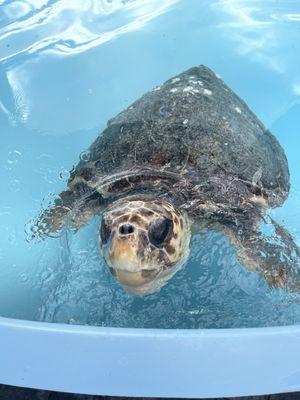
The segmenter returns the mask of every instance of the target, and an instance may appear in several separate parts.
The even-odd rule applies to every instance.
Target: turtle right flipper
[[[51,236],[67,229],[77,230],[86,224],[96,214],[100,211],[101,207],[100,208],[101,200],[99,194],[96,192],[78,190],[78,187],[73,187],[72,189],[68,189],[62,192],[52,207],[45,210],[39,217],[37,222],[34,236],[44,237]]]
[[[286,288],[293,291],[300,292],[300,249],[285,228],[269,217],[268,227],[272,228],[272,235],[264,234],[259,228],[259,220],[254,225],[249,221],[242,224],[234,225],[230,227],[223,227],[223,231],[236,248],[239,261],[247,268],[260,274],[264,277],[270,286]]]

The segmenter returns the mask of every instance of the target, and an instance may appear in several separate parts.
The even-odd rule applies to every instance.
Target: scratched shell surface
[[[125,110],[109,121],[107,127],[97,138],[90,148],[90,158],[79,162],[72,176],[92,174],[103,176],[136,168],[164,169],[176,172],[185,170],[196,182],[202,183],[212,176],[216,177],[224,175],[236,177],[267,190],[274,191],[283,201],[289,190],[289,173],[287,161],[284,152],[276,138],[270,133],[242,100],[211,70],[204,66],[190,68],[190,69],[168,80],[144,95]],[[93,165],[92,170],[86,167]]]

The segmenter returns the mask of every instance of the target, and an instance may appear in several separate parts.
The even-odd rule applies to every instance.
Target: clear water
[[[107,120],[123,109],[145,92],[172,76],[194,65],[205,64],[221,75],[228,85],[242,97],[279,139],[288,156],[291,172],[292,189],[288,201],[279,209],[272,211],[273,217],[287,228],[300,245],[300,167],[299,157],[300,135],[300,4],[298,0],[267,1],[241,0],[177,0],[104,1],[34,0],[0,0],[0,233],[0,315],[32,320],[126,327],[199,328],[252,327],[300,323],[300,296],[281,289],[270,289],[260,277],[248,271],[237,262],[234,250],[223,235],[216,232],[193,235],[190,262],[158,293],[142,298],[130,297],[111,277],[98,253],[97,235],[99,216],[76,234],[68,232],[60,238],[37,243],[26,240],[31,221],[65,186],[69,170],[105,125]]]

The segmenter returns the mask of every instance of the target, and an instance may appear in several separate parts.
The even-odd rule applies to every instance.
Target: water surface
[[[87,1],[81,2],[62,0],[0,0],[0,233],[0,312],[2,316],[34,320],[110,326],[185,328],[257,327],[300,323],[300,297],[281,289],[270,289],[262,278],[242,267],[236,259],[235,251],[224,236],[216,231],[193,235],[190,262],[158,293],[142,298],[131,297],[112,279],[99,254],[97,239],[99,216],[77,233],[66,232],[62,237],[38,242],[27,242],[27,233],[34,217],[64,189],[68,172],[111,118],[148,90],[188,68],[201,64],[209,65],[245,101],[280,141],[286,152],[291,170],[291,192],[288,200],[280,209],[272,210],[271,215],[289,230],[300,245],[300,171],[299,158],[300,136],[300,5],[298,1],[194,0]]]

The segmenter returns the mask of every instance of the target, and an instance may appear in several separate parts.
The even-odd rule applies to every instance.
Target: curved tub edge
[[[57,324],[0,318],[0,340],[1,346],[0,369],[0,383],[9,385],[65,392],[117,396],[140,397],[157,397],[206,398],[256,395],[300,391],[300,326],[206,330],[172,330],[98,327]]]

